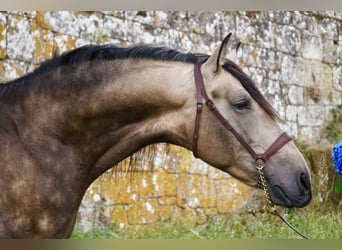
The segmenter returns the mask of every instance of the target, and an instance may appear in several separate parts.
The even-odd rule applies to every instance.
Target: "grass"
[[[211,218],[204,224],[191,227],[184,225],[177,225],[171,222],[158,223],[150,226],[138,227],[135,230],[132,226],[131,230],[121,230],[113,225],[106,229],[98,229],[87,232],[82,232],[77,226],[72,235],[73,240],[79,238],[86,239],[299,239],[300,237],[284,224],[279,218],[272,214],[268,213],[256,213],[258,214],[224,215]],[[342,218],[337,211],[315,211],[283,210],[285,217],[300,231],[305,234],[311,239],[342,239]]]
[[[330,142],[334,144],[341,140],[342,136],[342,132],[341,128],[342,124],[342,105],[338,105],[333,109],[331,111],[332,120],[328,122],[325,126],[322,131],[322,136],[327,138]]]

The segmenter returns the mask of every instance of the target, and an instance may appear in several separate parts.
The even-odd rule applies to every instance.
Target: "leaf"
[[[341,194],[342,194],[342,175],[338,175],[338,176],[335,183],[335,192]]]

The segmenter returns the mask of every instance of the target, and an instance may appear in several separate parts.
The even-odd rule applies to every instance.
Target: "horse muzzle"
[[[290,208],[293,207],[299,208],[304,207],[309,204],[312,198],[310,178],[308,171],[303,171],[297,174],[297,178],[288,178],[294,180],[291,182],[280,181],[278,182],[274,181],[270,181],[269,187],[271,199],[274,204]]]

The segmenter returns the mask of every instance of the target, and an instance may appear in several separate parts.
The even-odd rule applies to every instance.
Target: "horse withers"
[[[283,134],[276,121],[277,115],[249,77],[231,59],[225,59],[229,35],[211,56],[201,54],[183,53],[168,48],[148,46],[119,47],[112,45],[90,45],[79,48],[47,61],[31,73],[0,86],[0,190],[0,238],[68,238],[72,232],[80,203],[86,190],[93,181],[108,169],[147,145],[162,142],[178,145],[193,151],[201,159],[214,167],[226,172],[250,186],[257,187],[260,182],[254,162],[267,153],[266,166],[263,171],[272,203],[287,207],[303,207],[311,201],[310,177],[307,165],[293,142],[286,136],[280,140]],[[195,76],[202,81],[200,89]]]

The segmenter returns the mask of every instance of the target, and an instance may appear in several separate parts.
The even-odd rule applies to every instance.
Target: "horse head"
[[[194,131],[193,148],[195,155],[212,165],[226,172],[246,184],[255,187],[259,187],[260,179],[255,163],[260,160],[264,163],[263,173],[265,181],[264,183],[268,188],[271,201],[275,204],[287,207],[302,207],[307,205],[311,199],[310,176],[308,167],[303,157],[291,139],[282,131],[277,122],[277,114],[265,99],[250,78],[233,62],[235,50],[230,55],[230,59],[226,59],[227,46],[230,35],[228,35],[208,59],[200,66],[195,67],[195,76],[197,88],[197,109],[196,122]],[[203,87],[198,82],[202,81]],[[202,109],[202,99],[204,104]]]

